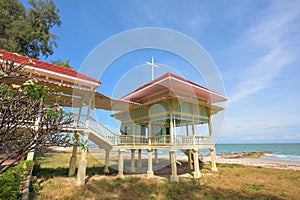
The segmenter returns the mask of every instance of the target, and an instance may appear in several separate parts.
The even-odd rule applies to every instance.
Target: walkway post
[[[131,149],[131,172],[135,172],[135,149]]]
[[[124,179],[124,173],[123,175],[124,165],[124,159],[123,155],[124,151],[123,149],[119,149],[119,159],[118,172],[118,176],[116,177],[123,179]]]
[[[176,152],[175,150],[171,150],[170,153],[171,161],[171,165],[172,173],[170,177],[170,181],[174,181],[178,182],[177,170],[176,159]]]
[[[194,165],[194,178],[200,178],[201,176],[200,170],[199,168],[198,153],[198,149],[194,148],[196,149],[193,149],[193,157],[194,163],[193,161]]]
[[[109,173],[109,164],[110,166],[109,162],[110,150],[112,149],[105,149],[105,154],[106,152],[105,157],[105,164],[104,173],[107,174]]]
[[[153,174],[152,163],[152,150],[150,147],[148,150],[148,165],[147,178],[149,178],[153,177],[154,173]]]
[[[76,167],[77,156],[78,140],[79,136],[77,132],[75,132],[74,135],[75,140],[73,146],[72,155],[70,159],[69,169],[68,176],[73,176],[75,175]]]
[[[190,149],[188,149],[188,169],[191,170],[193,169],[192,160],[192,150]]]
[[[77,177],[77,184],[78,186],[82,186],[85,185],[86,168],[86,160],[87,148],[87,144],[89,135],[88,133],[84,133],[83,140],[83,148],[81,150],[81,159],[79,163]]]

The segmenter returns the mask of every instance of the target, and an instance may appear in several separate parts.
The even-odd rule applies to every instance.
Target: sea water
[[[287,143],[283,144],[216,144],[216,153],[218,154],[222,154],[238,152],[256,152],[269,151],[273,153],[267,154],[266,154],[262,157],[279,160],[293,161],[300,162],[300,143],[286,144]]]
[[[216,144],[216,153],[219,154],[237,153],[240,152],[260,152],[267,151],[272,152],[261,156],[264,158],[289,161],[300,162],[300,143],[296,143],[290,144],[284,143],[286,144]],[[199,153],[203,156],[208,156],[210,152],[209,153],[209,149],[199,149]],[[169,150],[158,150],[159,153],[168,155],[169,154]],[[179,149],[178,148],[177,155],[178,156],[185,156],[183,152]],[[88,144],[89,148],[94,148],[98,146],[92,143]],[[147,153],[147,149],[143,149],[142,152],[146,154]],[[130,152],[130,148],[126,151]]]

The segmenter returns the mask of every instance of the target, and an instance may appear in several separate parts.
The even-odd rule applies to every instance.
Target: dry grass
[[[103,165],[98,163],[92,156],[88,155],[88,166],[87,173],[90,178],[85,187],[75,186],[76,178],[72,177],[70,178],[66,177],[68,164],[70,153],[56,153],[52,152],[46,154],[37,161],[42,164],[40,170],[36,175],[38,175],[38,182],[42,185],[35,199],[124,199],[128,200],[133,199],[227,199],[299,199],[300,189],[300,171],[295,171],[263,168],[259,167],[251,167],[234,164],[221,164],[218,166],[219,172],[215,173],[210,173],[209,166],[205,166],[201,171],[204,176],[200,179],[181,178],[179,183],[173,183],[163,179],[144,179],[145,176],[131,175],[127,175],[125,179],[117,179],[115,173],[108,176],[103,175]],[[44,174],[51,170],[51,175]],[[63,173],[59,169],[67,169]],[[166,173],[169,170],[165,169]]]

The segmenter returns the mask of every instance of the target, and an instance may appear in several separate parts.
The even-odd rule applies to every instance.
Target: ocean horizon
[[[233,144],[217,144],[215,145],[216,149],[216,154],[227,154],[231,153],[248,152],[262,152],[266,151],[270,152],[261,157],[263,158],[286,161],[300,162],[300,143],[265,143],[249,144],[251,143],[243,144],[239,144],[235,143]],[[209,149],[199,149],[199,153],[203,155],[204,156],[208,156],[209,154]],[[159,150],[159,153],[166,154],[170,153],[166,150]],[[93,148],[97,146],[97,145],[90,143],[88,146]],[[184,153],[179,150],[178,151],[178,156],[182,155],[184,157]],[[142,152],[147,154],[147,150],[143,149]],[[130,150],[127,151],[130,152]]]
[[[264,158],[280,160],[300,162],[300,143],[264,143],[252,144],[248,143],[246,144],[216,144],[216,153],[219,154],[224,154],[240,152],[261,152],[266,151],[273,152],[262,156]]]

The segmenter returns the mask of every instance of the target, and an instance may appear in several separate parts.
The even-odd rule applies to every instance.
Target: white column
[[[200,170],[199,167],[198,153],[198,149],[193,149],[193,155],[194,171],[194,178],[200,178],[201,176]]]
[[[134,146],[136,142],[136,125],[134,121],[132,123],[132,129],[133,141]]]
[[[75,175],[76,168],[77,152],[77,146],[78,144],[76,140],[73,145],[72,155],[70,159],[69,169],[68,176],[72,176]],[[75,134],[77,134],[76,132]]]
[[[192,160],[192,150],[190,149],[188,149],[188,169],[191,170],[193,169]]]
[[[152,129],[151,125],[152,125],[151,121],[149,121],[148,126],[148,144],[151,145],[152,141],[151,143]]]
[[[170,118],[170,137],[171,145],[174,145],[174,141],[173,130],[173,118],[171,113]]]
[[[107,174],[109,173],[109,166],[110,164],[109,163],[110,149],[105,149],[105,154],[106,152],[105,157],[105,164],[104,173]]]
[[[142,162],[141,153],[141,149],[138,149],[138,160],[137,167],[140,168],[142,167]]]
[[[171,167],[172,173],[170,177],[170,181],[174,181],[178,182],[177,170],[176,159],[176,151],[171,150],[170,152],[171,162]]]
[[[121,149],[119,151],[119,161],[118,165],[119,163],[118,168],[118,178],[119,178],[123,179],[124,177],[123,171],[124,165],[124,159],[123,155],[124,151],[125,150]]]
[[[170,128],[169,126],[170,134],[170,141],[171,145],[174,145],[173,130],[173,110],[172,99],[170,102],[170,126],[169,124]]]
[[[189,136],[188,125],[188,121],[186,121],[186,135]]]
[[[131,149],[131,172],[135,172],[135,149]]]
[[[194,114],[192,117],[192,130],[193,142],[194,146],[196,144],[195,137],[195,133],[194,120]]]
[[[87,143],[89,135],[88,133],[85,133],[83,137],[83,143],[84,145],[81,152],[81,159],[79,163],[77,177],[77,185],[80,186],[85,185],[86,168],[86,159],[87,147]]]
[[[153,177],[154,173],[153,174],[152,163],[152,149],[148,149],[148,165],[147,178],[149,178]]]
[[[215,147],[213,141],[213,136],[211,124],[211,117],[209,116],[208,122],[209,134],[211,138],[211,146],[210,150],[211,162],[211,171],[215,172],[218,171],[217,166],[216,168],[215,153]]]

